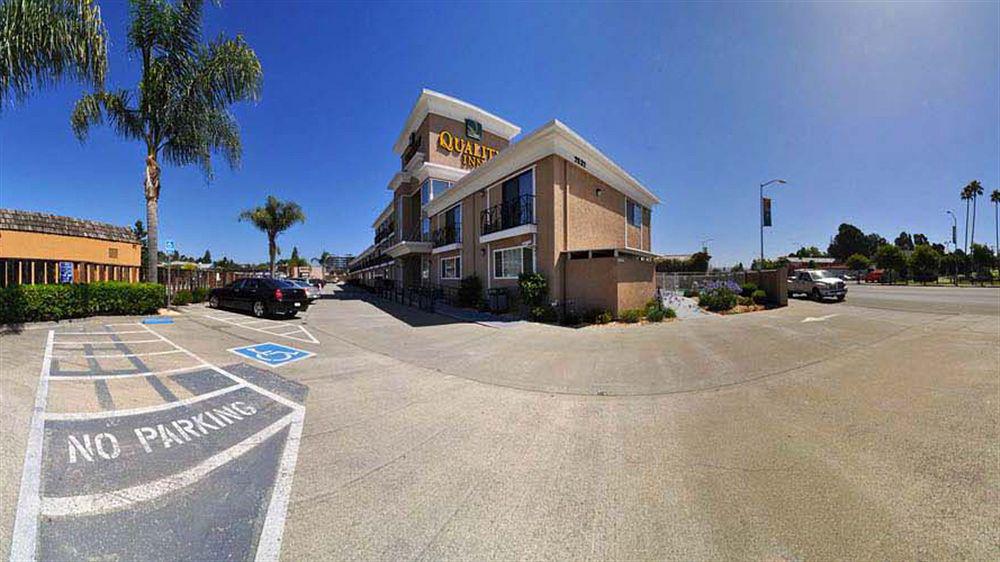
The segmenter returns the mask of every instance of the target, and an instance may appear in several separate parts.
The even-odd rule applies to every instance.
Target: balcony
[[[460,231],[453,226],[446,226],[429,233],[433,248],[437,248],[453,244],[457,244],[461,242],[460,235]]]
[[[535,225],[534,206],[534,195],[523,195],[516,199],[505,201],[481,212],[481,236],[485,238],[481,242],[504,237],[502,236],[489,236],[511,229]],[[530,230],[525,228],[520,230]]]
[[[386,249],[386,253],[394,258],[398,258],[410,254],[423,254],[430,253],[431,249],[431,242],[424,240],[419,228],[403,234],[402,240],[390,246]]]

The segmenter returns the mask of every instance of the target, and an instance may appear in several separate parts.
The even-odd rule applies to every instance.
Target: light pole
[[[954,213],[950,210],[946,210],[946,213],[951,216],[953,223],[951,239],[953,250],[953,258],[952,256],[954,276],[953,277],[954,284],[957,286],[958,282],[957,273],[958,266],[957,257],[954,252],[957,248],[957,219]]]
[[[758,270],[762,272],[764,263],[764,239],[763,235],[764,221],[764,207],[763,188],[776,183],[785,185],[786,181],[782,179],[773,179],[771,180],[760,184],[759,202],[760,208],[760,260],[758,263]]]

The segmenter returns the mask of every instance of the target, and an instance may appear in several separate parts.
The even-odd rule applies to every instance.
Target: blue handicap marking
[[[172,318],[166,317],[153,317],[142,320],[142,324],[173,324],[174,322]]]
[[[253,360],[258,361],[270,366],[280,366],[292,362],[304,359],[315,355],[314,353],[299,349],[283,345],[268,342],[259,344],[230,349],[229,351]]]

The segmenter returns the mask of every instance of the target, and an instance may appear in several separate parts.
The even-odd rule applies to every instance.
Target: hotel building
[[[581,311],[597,308],[617,313],[621,310],[642,306],[655,292],[653,253],[651,249],[651,208],[660,202],[649,190],[567,126],[555,119],[514,142],[521,129],[508,121],[458,99],[423,89],[392,149],[400,158],[400,169],[387,184],[392,197],[373,223],[374,241],[349,264],[350,278],[363,284],[392,283],[404,286],[457,286],[463,277],[477,275],[486,291],[503,288],[516,292],[518,275],[523,272],[540,272],[548,280],[550,301],[558,307]]]

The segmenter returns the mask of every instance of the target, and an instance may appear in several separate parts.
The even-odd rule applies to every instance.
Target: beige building
[[[5,209],[0,209],[0,286],[68,282],[125,281],[138,283],[141,263],[141,245],[130,228],[104,223],[42,213]]]
[[[464,276],[477,275],[486,291],[503,288],[516,291],[518,274],[537,271],[547,277],[552,304],[581,312],[594,307],[614,312],[643,305],[655,292],[653,255],[651,251],[651,208],[660,202],[657,197],[583,138],[555,119],[515,142],[520,128],[475,106],[430,90],[423,90],[392,149],[400,156],[401,169],[387,185],[393,197],[373,223],[374,243],[351,262],[351,278],[367,284],[384,278],[400,285],[456,286]]]

